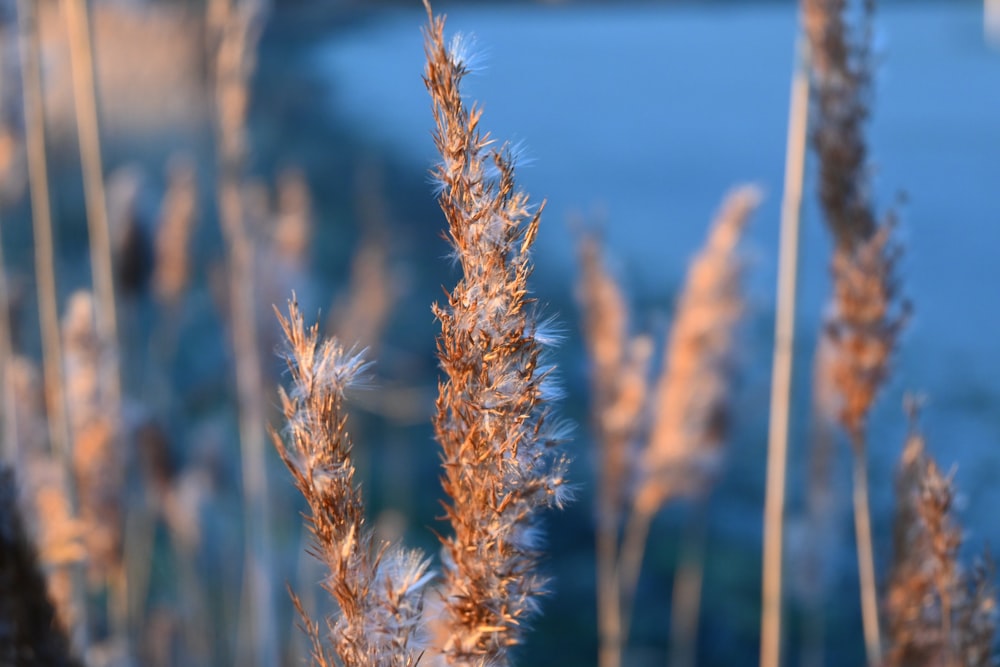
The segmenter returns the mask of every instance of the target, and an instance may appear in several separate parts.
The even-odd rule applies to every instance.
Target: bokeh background
[[[758,183],[767,197],[751,224],[746,250],[749,301],[725,472],[696,520],[708,522],[699,665],[752,664],[757,660],[765,448],[778,235],[789,89],[796,38],[795,2],[726,2],[436,3],[452,31],[474,36],[477,67],[465,91],[485,107],[483,128],[522,147],[517,177],[537,201],[548,200],[536,249],[535,294],[566,335],[555,356],[567,394],[560,411],[579,425],[571,449],[578,495],[572,507],[546,516],[551,592],[517,661],[521,665],[595,665],[593,446],[588,429],[587,369],[575,300],[577,224],[597,224],[633,307],[635,326],[661,342],[670,326],[674,298],[723,193],[738,183]],[[307,316],[317,314],[324,331],[369,348],[376,362],[369,388],[350,397],[356,458],[371,520],[383,531],[436,554],[439,505],[438,458],[429,423],[436,391],[435,324],[429,308],[455,280],[428,174],[434,158],[429,100],[422,85],[424,9],[418,3],[288,0],[274,4],[260,39],[248,120],[247,202],[259,233],[258,324],[268,387],[283,381],[272,307],[296,292]],[[105,161],[118,264],[125,415],[158,431],[167,480],[198,538],[192,548],[215,636],[206,664],[229,664],[240,656],[237,610],[242,566],[239,454],[223,237],[215,206],[216,166],[204,2],[108,0],[92,3]],[[983,4],[971,0],[899,1],[878,8],[871,146],[876,203],[898,208],[905,245],[900,285],[915,307],[891,380],[876,409],[869,438],[877,566],[884,575],[891,556],[892,483],[907,428],[901,407],[904,392],[923,393],[929,450],[955,475],[969,554],[1000,539],[994,508],[1000,506],[1000,260],[1000,37],[986,37]],[[798,664],[806,620],[797,595],[818,583],[797,570],[813,538],[804,526],[812,357],[829,288],[830,241],[818,218],[812,164],[806,173],[788,517],[788,664]],[[60,303],[90,282],[86,224],[64,34],[56,3],[40,1]],[[30,217],[19,128],[16,23],[8,6],[3,43],[2,231],[16,351],[37,361],[40,353]],[[833,472],[838,485],[821,578],[827,626],[822,646],[830,665],[863,661],[845,443]],[[680,502],[661,513],[653,526],[640,586],[629,665],[664,664],[673,569],[692,508]],[[194,170],[197,194],[189,288],[179,308],[165,314],[149,290],[161,207],[172,172],[182,162]],[[148,635],[137,641],[147,664],[197,664],[176,647],[188,636],[174,532],[164,519],[153,532],[145,600]],[[321,574],[302,557],[301,503],[274,451],[268,451],[276,578],[305,593]],[[297,664],[303,650],[281,585],[274,592],[287,664]],[[268,395],[269,423],[279,424],[277,398]],[[132,452],[125,461],[140,470],[143,457]]]

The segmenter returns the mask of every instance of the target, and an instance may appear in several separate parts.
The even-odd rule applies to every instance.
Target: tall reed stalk
[[[769,423],[764,519],[762,591],[760,667],[779,667],[781,660],[783,584],[783,537],[788,448],[791,414],[791,396],[793,372],[796,300],[798,277],[799,234],[807,137],[809,100],[808,50],[802,39],[798,39],[791,85],[779,247],[779,259]]]
[[[619,667],[622,661],[623,636],[618,561],[620,526],[626,512],[627,483],[633,472],[629,462],[644,430],[649,390],[649,364],[652,351],[652,341],[646,336],[630,337],[628,305],[622,290],[607,268],[601,252],[601,242],[592,234],[587,234],[580,242],[581,275],[578,293],[583,319],[583,331],[591,369],[590,373],[592,421],[598,447],[596,515],[596,556],[599,663],[600,667]]]
[[[870,112],[872,29],[875,0],[864,0],[854,24],[848,20],[848,0],[801,0],[801,11],[811,47],[816,108],[813,142],[819,161],[819,196],[827,226],[834,237],[832,305],[825,332],[833,346],[829,372],[839,396],[839,420],[851,443],[853,459],[853,494],[862,615],[868,666],[882,665],[882,650],[868,491],[867,421],[876,396],[888,375],[890,362],[910,305],[900,297],[895,272],[900,251],[892,238],[896,220],[891,213],[880,222],[871,200],[871,186],[868,168],[868,148],[864,127]]]
[[[541,325],[527,283],[532,267],[529,254],[537,233],[542,207],[533,206],[514,181],[514,158],[508,145],[491,148],[492,140],[478,128],[482,109],[464,103],[459,86],[469,70],[467,44],[458,39],[445,46],[443,17],[435,17],[425,1],[429,23],[425,33],[426,67],[423,80],[431,96],[435,123],[434,140],[442,159],[432,173],[439,190],[438,200],[448,223],[448,236],[462,276],[444,304],[433,308],[442,328],[438,343],[438,358],[445,377],[440,386],[434,421],[435,436],[442,449],[444,490],[450,499],[444,510],[454,534],[444,538],[443,627],[447,637],[441,649],[448,665],[508,665],[510,648],[522,640],[525,624],[535,614],[546,580],[536,571],[540,554],[537,515],[545,506],[561,506],[568,496],[565,478],[567,463],[558,446],[567,433],[552,417],[549,402],[559,394],[553,385],[552,368],[545,363],[542,347],[552,338]]]
[[[105,421],[110,428],[106,450],[115,450],[111,443],[121,440],[121,374],[119,358],[118,327],[113,264],[101,146],[94,55],[89,14],[85,0],[62,0],[69,47],[70,64],[88,224],[91,272],[93,278],[101,400]],[[118,561],[117,565],[106,570],[111,626],[117,641],[128,646],[130,617],[127,569],[124,564],[123,544],[119,542],[114,559]],[[118,487],[112,495],[118,495],[119,511],[123,503],[120,496],[121,470],[117,475],[106,471],[105,480],[118,477]],[[120,460],[106,455],[103,460],[103,466],[121,466]],[[116,511],[117,518],[109,520],[124,524],[125,517]]]
[[[729,434],[731,383],[736,364],[737,332],[745,307],[738,245],[746,225],[761,199],[758,189],[746,185],[729,193],[720,207],[704,245],[688,269],[664,355],[663,366],[651,398],[651,422],[648,440],[640,456],[636,490],[625,525],[618,561],[618,572],[621,600],[621,637],[627,641],[638,581],[651,521],[668,501],[686,497],[700,502],[713,486],[723,460],[723,447]]]
[[[9,466],[15,466],[20,458],[19,432],[16,410],[16,397],[12,375],[13,347],[13,324],[10,318],[10,295],[2,234],[2,223],[0,223],[0,378],[2,397],[2,414],[3,424],[0,436],[3,441],[0,447],[0,461]]]
[[[42,346],[45,399],[50,449],[63,470],[70,517],[74,518],[78,515],[72,453],[63,378],[63,359],[60,339],[53,225],[51,209],[46,148],[39,30],[34,0],[19,0],[18,5],[19,33],[27,158],[34,236],[35,264]],[[73,646],[82,653],[88,645],[86,591],[82,566],[75,562],[70,567],[72,608],[69,612],[70,634]]]
[[[224,3],[223,19],[219,25],[220,34],[215,35],[215,108],[219,175],[217,197],[219,214],[228,252],[229,322],[235,354],[235,379],[237,395],[244,503],[245,563],[244,569],[245,595],[244,607],[250,619],[245,638],[255,649],[247,658],[260,665],[277,665],[278,654],[273,607],[273,570],[270,537],[269,495],[266,469],[264,428],[265,400],[255,309],[256,258],[257,248],[256,230],[249,228],[242,193],[247,151],[246,127],[250,80],[256,66],[256,50],[265,14],[264,3],[257,0],[230,0]]]
[[[85,0],[62,0],[68,37],[78,136],[82,164],[90,246],[90,260],[94,286],[96,319],[104,368],[102,382],[108,395],[109,407],[117,412],[120,401],[120,371],[118,357],[117,320],[112,253],[101,148],[94,56],[89,15]]]

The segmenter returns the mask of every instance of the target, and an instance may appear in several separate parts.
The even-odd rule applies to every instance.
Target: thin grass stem
[[[620,667],[622,659],[622,623],[619,579],[616,572],[617,553],[617,521],[615,516],[600,516],[597,528],[596,554],[597,564],[597,607],[599,636],[599,667]]]
[[[241,189],[246,159],[246,120],[250,78],[255,66],[255,52],[264,10],[261,3],[246,0],[238,3],[227,2],[225,20],[218,35],[215,68],[216,122],[219,167],[218,210],[228,252],[228,270],[231,332],[235,359],[235,376],[239,417],[246,559],[244,570],[244,600],[250,632],[244,636],[255,648],[247,657],[260,666],[278,663],[277,635],[273,609],[273,574],[270,531],[269,492],[266,470],[264,421],[265,417],[265,399],[255,310],[256,240],[247,223]]]
[[[675,572],[672,596],[670,632],[670,667],[695,667],[697,658],[697,644],[702,595],[702,587],[708,530],[707,512],[704,502],[698,502],[687,519],[687,523],[682,540],[680,558]]]
[[[45,123],[39,35],[35,0],[18,0],[18,13],[26,147],[34,238],[35,265],[42,346],[47,420],[51,450],[65,472],[66,496],[71,517],[78,517],[78,511],[63,373],[63,361],[58,310],[53,227],[45,139]],[[88,645],[87,629],[85,581],[82,565],[70,565],[74,627],[68,629],[74,649],[82,653]]]
[[[0,451],[4,462],[15,470],[20,457],[19,434],[16,409],[16,397],[11,374],[11,363],[13,359],[13,333],[9,307],[9,288],[7,277],[2,236],[2,224],[0,224],[0,369],[2,386],[3,424],[2,436],[3,442]]]
[[[772,374],[765,501],[760,666],[776,667],[780,666],[782,613],[782,555],[788,440],[789,435],[799,243],[799,232],[807,135],[809,99],[808,52],[801,37],[796,48],[797,60],[791,86],[784,192],[782,203],[777,301]]]
[[[82,167],[90,246],[90,256],[94,287],[96,319],[104,368],[102,389],[107,392],[109,404],[117,407],[120,400],[120,376],[117,339],[117,313],[115,297],[112,254],[100,137],[94,58],[88,9],[84,0],[63,0],[68,39],[78,135]]]
[[[621,597],[620,606],[620,640],[623,645],[627,645],[631,627],[631,619],[639,577],[650,527],[653,518],[652,514],[634,509],[629,515],[624,531],[617,569]]]
[[[855,452],[853,470],[853,497],[862,611],[863,628],[868,667],[879,667],[882,663],[881,639],[870,515],[867,461],[864,447],[858,447]]]

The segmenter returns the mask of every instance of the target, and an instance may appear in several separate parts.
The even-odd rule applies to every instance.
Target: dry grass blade
[[[526,282],[531,270],[529,252],[537,232],[541,208],[529,205],[527,195],[515,186],[513,156],[506,146],[498,148],[478,128],[482,110],[464,105],[459,86],[468,69],[466,46],[459,38],[445,46],[443,18],[433,16],[427,4],[429,23],[425,36],[426,66],[424,80],[432,99],[435,124],[434,140],[442,160],[433,173],[439,189],[439,201],[448,223],[448,235],[462,276],[445,303],[434,308],[443,330],[438,340],[439,363],[446,377],[441,385],[433,427],[443,451],[443,487],[450,500],[445,509],[455,534],[445,539],[444,623],[449,637],[442,648],[449,665],[507,665],[509,647],[521,642],[526,621],[536,611],[545,581],[536,571],[539,549],[535,516],[542,508],[561,504],[567,497],[565,481],[566,460],[555,445],[566,436],[550,417],[547,401],[552,396],[551,371],[542,360],[542,334]]]
[[[333,339],[319,343],[318,326],[306,329],[296,303],[291,302],[287,319],[278,314],[289,346],[287,361],[292,380],[291,392],[281,391],[282,408],[287,422],[288,445],[272,430],[273,443],[310,507],[309,523],[316,543],[316,554],[330,570],[324,586],[336,601],[341,613],[330,627],[332,649],[344,667],[367,665],[402,667],[415,664],[423,646],[422,627],[423,589],[429,578],[428,563],[420,553],[374,543],[372,532],[366,528],[361,493],[354,481],[350,439],[346,429],[347,415],[344,406],[344,392],[364,373],[366,366],[360,353],[345,349]],[[325,655],[317,624],[304,616],[303,625],[312,642],[316,665],[334,664]]]

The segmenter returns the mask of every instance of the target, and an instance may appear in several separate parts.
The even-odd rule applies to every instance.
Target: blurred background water
[[[556,358],[569,393],[563,411],[580,424],[572,451],[580,498],[567,511],[547,517],[552,591],[517,664],[594,664],[596,652],[591,484],[593,449],[587,430],[586,372],[573,293],[576,277],[574,217],[599,223],[634,305],[637,325],[663,339],[677,290],[725,191],[741,182],[759,183],[767,197],[750,228],[748,253],[751,299],[728,469],[710,500],[700,665],[753,664],[757,657],[764,466],[779,211],[796,22],[795,3],[516,4],[450,3],[435,8],[448,13],[448,31],[473,37],[477,64],[465,93],[484,106],[483,128],[520,146],[519,181],[537,201],[547,201],[535,257],[534,289],[567,336]],[[438,495],[437,456],[428,425],[435,380],[433,303],[454,281],[427,172],[434,161],[429,100],[421,82],[423,9],[416,3],[360,4],[282,2],[264,33],[250,119],[252,174],[268,183],[290,164],[302,169],[316,206],[308,276],[276,281],[260,300],[281,301],[293,286],[311,310],[336,311],[363,262],[351,264],[372,230],[388,256],[393,308],[379,342],[376,384],[388,399],[358,395],[357,454],[373,515],[432,552]],[[905,243],[901,286],[916,306],[890,383],[875,411],[870,444],[878,564],[882,573],[889,563],[892,478],[907,427],[900,408],[904,392],[926,393],[928,446],[946,470],[954,464],[969,552],[1000,540],[992,509],[1000,504],[1000,346],[1000,51],[984,42],[982,4],[954,2],[891,2],[879,11],[871,141],[877,207],[898,209]],[[212,269],[223,253],[211,203],[213,179],[202,62],[192,59],[189,79],[158,85],[159,69],[116,81],[132,98],[109,96],[103,101],[109,170],[137,163],[148,172],[147,198],[156,200],[165,156],[182,147],[196,157],[205,211],[193,254],[204,267],[195,287],[200,296],[186,314],[171,382],[186,395],[169,425],[178,459],[184,460],[224,403],[230,362],[213,301]],[[827,295],[830,243],[817,211],[810,165],[804,208],[788,550],[793,579],[801,544],[811,362]],[[635,617],[633,665],[664,663],[672,576],[687,506],[670,508],[654,525]],[[827,654],[831,665],[862,662],[845,444],[837,473],[841,494],[830,554]],[[86,280],[85,230],[74,155],[55,114],[53,153],[65,294]],[[13,195],[3,226],[9,266],[30,286],[30,235],[22,224],[26,203]],[[118,27],[96,42],[124,73],[155,59],[147,45]],[[299,547],[297,501],[286,498],[277,505],[281,570],[291,578]],[[789,664],[796,664],[802,621],[794,584],[790,592]],[[290,490],[285,473],[272,455],[271,482],[285,494]],[[140,306],[135,333],[155,322]],[[153,3],[159,7],[202,7],[197,3]],[[49,81],[58,80],[59,66],[53,59]],[[144,392],[141,372],[131,383]]]

